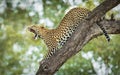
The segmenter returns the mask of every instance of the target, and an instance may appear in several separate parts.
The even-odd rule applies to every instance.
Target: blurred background
[[[26,30],[28,26],[34,24],[43,24],[47,28],[56,28],[59,24],[61,20],[64,16],[66,12],[70,10],[72,8],[77,6],[85,8],[92,10],[102,2],[104,0],[0,0],[0,75],[33,75],[35,74],[37,70],[39,65],[39,61],[42,60],[42,59],[47,51],[47,48],[43,40],[41,39],[34,40],[33,37],[35,35]],[[112,40],[108,43],[103,35],[92,40],[78,53],[67,61],[59,70],[55,75],[120,75],[120,35],[110,35],[111,39]],[[115,18],[120,20],[120,5],[119,5],[107,13],[105,17],[110,20],[110,15],[113,13],[115,16]]]

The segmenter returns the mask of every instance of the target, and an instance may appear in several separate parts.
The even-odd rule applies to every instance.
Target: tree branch
[[[94,22],[95,21],[105,14],[106,12],[116,6],[120,3],[120,0],[107,0],[105,1],[96,8],[91,13],[88,17],[86,22],[80,23],[79,27],[77,28],[75,32],[72,36],[61,49],[57,51],[54,55],[47,60],[42,60],[40,63],[39,69],[38,70],[36,74],[37,75],[53,75],[64,63],[65,62],[71,57],[77,53],[82,49],[84,45],[88,43],[89,41],[97,36],[101,35],[102,33]],[[100,23],[105,26],[106,31],[110,34],[120,34],[120,20],[117,21],[105,20],[101,22]]]

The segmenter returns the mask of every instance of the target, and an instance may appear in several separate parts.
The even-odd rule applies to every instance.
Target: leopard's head
[[[35,34],[34,39],[39,38],[37,37],[42,38],[43,38],[43,35],[45,35],[46,30],[47,29],[42,26],[36,25],[31,25],[33,26],[29,26],[28,29],[29,31]]]

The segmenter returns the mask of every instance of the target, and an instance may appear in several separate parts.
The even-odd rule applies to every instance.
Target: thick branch
[[[59,51],[54,54],[56,55],[54,55],[47,60],[43,60],[41,61],[39,69],[36,75],[53,75],[61,66],[64,62],[72,56],[79,52],[87,42],[88,42],[93,38],[94,38],[99,35],[103,33],[98,29],[100,28],[96,26],[98,25],[95,25],[94,21],[96,20],[96,16],[98,18],[102,16],[109,10],[116,6],[120,3],[120,0],[107,0],[104,2],[94,10],[92,11],[95,11],[88,16],[90,17],[86,18],[90,20],[83,23],[80,23],[78,28],[77,28],[75,32],[69,40],[60,50],[57,50]],[[120,34],[120,21],[109,21],[105,20],[100,23],[103,24],[105,27],[108,33],[115,34]],[[106,9],[101,9],[101,8],[105,8]],[[94,14],[94,12],[96,13],[98,14]]]
[[[120,34],[120,20],[115,20],[117,21],[113,20],[115,21],[108,20],[104,20],[100,23],[103,25],[104,25],[104,27],[107,32],[107,33],[112,34]],[[89,38],[87,40],[89,41],[85,41],[85,44],[90,41],[90,40],[99,36],[103,34],[103,33],[98,26],[94,25],[93,26],[92,28],[91,26],[90,32],[87,34],[90,35],[86,37]],[[107,41],[107,40],[106,39],[106,41]]]
[[[91,27],[89,31],[84,32],[86,36],[87,37],[82,37],[81,39],[78,39],[77,33],[74,34],[76,37],[70,39],[63,48],[59,50],[56,54],[55,56],[54,54],[54,56],[49,59],[51,60],[46,60],[44,61],[46,62],[42,61],[43,63],[40,64],[45,65],[47,64],[49,70],[48,74],[52,75],[53,74],[50,74],[53,70],[54,71],[53,73],[58,70],[63,63],[69,58],[77,53],[82,49],[84,45],[88,43],[91,39],[96,38],[96,36],[98,36],[102,34],[102,32],[97,25],[93,25],[93,27]],[[120,34],[120,20],[118,21],[109,21],[105,20],[101,22],[105,27],[105,28],[109,34]],[[77,41],[79,40],[79,42],[75,43],[76,39]],[[76,49],[77,48],[79,49]]]
[[[102,3],[92,11],[89,15],[87,19],[90,20],[94,19],[92,20],[94,20],[99,18],[105,15],[105,13],[111,9],[116,6],[120,3],[120,0],[107,0]]]

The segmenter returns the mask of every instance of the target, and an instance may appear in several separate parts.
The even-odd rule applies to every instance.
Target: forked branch
[[[84,45],[88,43],[89,41],[97,36],[101,35],[102,33],[94,22],[101,17],[108,11],[119,4],[120,2],[120,0],[106,0],[93,10],[89,15],[87,19],[89,19],[86,22],[82,23],[80,23],[80,25],[76,30],[74,34],[72,36],[62,48],[55,53],[55,55],[54,55],[47,60],[42,60],[40,63],[39,69],[38,70],[36,74],[37,75],[53,75],[64,63],[65,62],[71,57],[77,53],[82,49]],[[111,34],[120,34],[120,20],[116,21],[118,20],[102,20],[104,21],[100,22],[105,28],[108,33]]]

